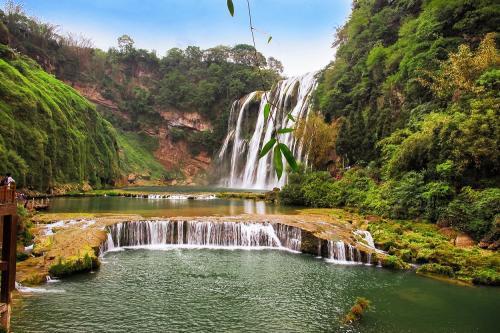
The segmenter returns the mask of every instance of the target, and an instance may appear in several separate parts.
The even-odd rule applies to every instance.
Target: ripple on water
[[[327,263],[309,256],[279,251],[232,251],[192,249],[175,249],[170,251],[128,250],[106,254],[106,262],[96,274],[75,276],[58,283],[43,285],[47,291],[65,290],[65,293],[33,294],[16,303],[12,323],[15,332],[290,332],[346,332],[347,328],[339,326],[339,317],[350,307],[357,296],[364,296],[372,300],[376,307],[374,312],[368,313],[360,325],[349,329],[353,332],[454,332],[493,331],[496,326],[495,311],[498,307],[498,289],[466,288],[454,286],[408,274],[397,273],[366,266],[344,266]]]

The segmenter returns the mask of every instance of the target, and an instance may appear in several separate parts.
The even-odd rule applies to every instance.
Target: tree
[[[129,53],[132,49],[133,51],[134,41],[129,35],[124,34],[117,39],[119,48],[121,53]]]
[[[283,65],[280,61],[273,57],[268,57],[267,62],[267,64],[268,68],[275,72],[279,74],[282,74],[284,69]]]

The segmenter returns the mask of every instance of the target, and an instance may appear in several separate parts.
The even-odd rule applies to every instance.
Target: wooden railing
[[[0,205],[3,204],[14,204],[16,201],[16,187],[13,183],[9,185],[11,186],[6,185],[4,186],[0,186]]]

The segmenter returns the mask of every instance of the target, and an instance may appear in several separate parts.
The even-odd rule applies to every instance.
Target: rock
[[[135,183],[136,179],[137,181],[137,176],[134,174],[129,174],[127,179],[128,183],[132,184]]]

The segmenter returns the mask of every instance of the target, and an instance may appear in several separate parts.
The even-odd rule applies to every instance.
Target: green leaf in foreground
[[[285,157],[285,158],[293,171],[297,171],[298,170],[298,166],[296,161],[292,153],[288,147],[285,144],[281,143],[276,147],[279,148]]]
[[[234,16],[234,5],[232,0],[227,0],[227,7],[231,16]]]
[[[278,130],[277,129],[277,133],[282,134],[293,132],[295,130],[292,128],[283,128]]]
[[[269,103],[266,103],[265,107],[264,108],[264,118],[266,122],[269,117],[271,109],[271,107]]]
[[[281,150],[278,144],[274,149],[274,163],[275,169],[278,179],[280,179],[282,175],[283,171],[283,166]]]
[[[259,158],[261,158],[267,154],[270,150],[276,143],[277,142],[275,138],[273,138],[267,142],[264,146],[259,154]]]
[[[296,121],[294,117],[293,117],[291,113],[288,113],[287,116],[288,119],[294,122]]]
[[[271,42],[272,38],[272,36],[269,36],[267,43],[269,44]]]

